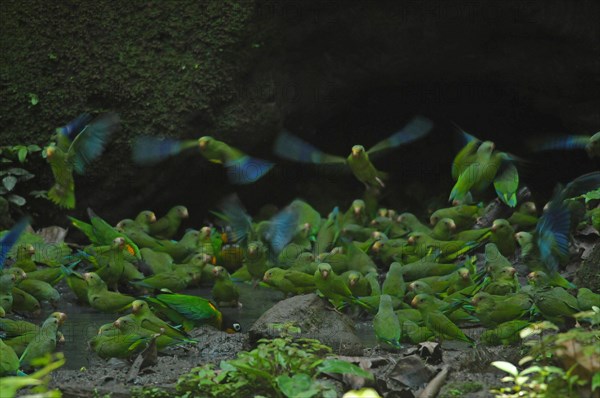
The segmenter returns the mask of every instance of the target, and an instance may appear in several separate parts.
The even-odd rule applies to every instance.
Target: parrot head
[[[535,215],[536,215],[537,211],[537,208],[534,202],[529,201],[524,203],[521,206],[522,211],[526,213],[526,214]]]
[[[16,267],[12,267],[7,271],[10,273],[14,276],[14,280],[17,282],[27,278],[27,274],[20,268]]]
[[[489,298],[490,297],[488,293],[482,292],[478,292],[471,300],[471,305],[472,303],[475,307],[476,306],[483,300],[485,300]]]
[[[494,151],[495,147],[495,146],[494,142],[490,141],[484,141],[479,147],[477,151],[478,154],[485,154],[489,155],[490,154]]]
[[[381,249],[385,244],[382,240],[377,240],[376,243],[375,241],[371,247],[371,250],[376,253],[379,253]]]
[[[514,276],[517,272],[517,270],[513,267],[505,267],[500,272],[502,276],[508,279],[514,277]]]
[[[118,222],[115,228],[116,229],[121,232],[130,227],[133,227],[135,223],[134,220],[130,219],[125,219]]]
[[[327,279],[332,272],[332,269],[330,264],[326,263],[321,263],[318,265],[318,269],[320,274],[323,279]]]
[[[67,318],[67,316],[65,313],[59,312],[55,312],[50,315],[50,316],[56,318],[58,321],[59,326],[62,325]]]
[[[521,231],[517,233],[514,236],[518,244],[522,247],[527,244],[531,242],[532,238],[532,235],[527,232]]]
[[[18,256],[27,256],[32,257],[35,253],[35,248],[30,244],[27,244],[19,246],[17,250]]]
[[[205,151],[208,147],[211,141],[213,141],[213,137],[209,136],[203,136],[198,139],[198,144],[200,148],[201,151]]]
[[[155,223],[157,219],[155,213],[151,211],[147,211],[147,210],[142,212],[143,217],[145,218],[146,222],[151,223]]]
[[[358,282],[361,278],[361,274],[357,272],[352,272],[348,274],[348,283],[350,287],[354,287]]]
[[[354,200],[352,204],[352,207],[354,214],[358,216],[359,215],[364,211],[365,207],[365,203],[363,200],[359,199],[355,200]]]
[[[470,273],[468,269],[466,268],[461,268],[457,271],[459,276],[459,277],[464,280],[468,280],[470,277]]]
[[[507,230],[509,229],[507,228],[511,228],[510,224],[507,220],[503,219],[497,219],[496,221],[495,219],[490,230],[494,233]]]
[[[415,308],[418,308],[425,305],[432,303],[432,297],[426,294],[419,294],[415,296],[411,302],[411,306]]]
[[[415,245],[422,241],[423,239],[423,235],[425,234],[418,232],[413,232],[409,237],[407,241],[409,245]]]
[[[118,248],[123,249],[125,245],[125,239],[122,237],[117,237],[113,239],[112,244],[113,248]]]
[[[360,156],[364,155],[365,151],[364,147],[361,145],[354,145],[352,148],[351,153],[352,157],[354,157],[356,158]]]
[[[136,300],[132,303],[132,307],[131,309],[133,314],[137,314],[138,312],[143,311],[148,309],[148,305],[145,301],[141,300]]]
[[[51,159],[54,155],[56,151],[57,148],[53,143],[46,148],[46,157],[49,159]]]
[[[184,206],[179,205],[181,206],[177,206],[173,209],[175,209],[177,216],[178,214],[180,218],[184,219],[189,217],[189,213],[187,208]]]

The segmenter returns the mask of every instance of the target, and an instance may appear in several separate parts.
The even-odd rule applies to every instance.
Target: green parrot
[[[466,230],[458,233],[457,238],[458,240],[479,242],[488,241],[495,244],[500,251],[505,256],[513,256],[516,248],[514,236],[514,230],[508,221],[504,219],[496,219],[493,222],[491,227],[471,230]]]
[[[498,326],[493,329],[487,330],[481,334],[480,339],[481,342],[487,345],[493,346],[502,345],[509,345],[517,343],[521,341],[519,332],[530,325],[529,321],[521,320],[513,320],[498,325]]]
[[[371,289],[371,285],[367,279],[359,272],[350,270],[341,275],[341,276],[345,281],[348,287],[354,296],[360,297],[361,296],[368,296],[372,294]]]
[[[456,230],[456,224],[452,219],[448,218],[441,218],[435,225],[432,231],[431,237],[437,240],[447,241],[451,240],[455,230]]]
[[[492,243],[488,243],[485,247],[485,267],[486,271],[491,275],[493,275],[499,272],[508,267],[512,267],[512,263],[501,254],[496,244]]]
[[[27,279],[42,281],[54,286],[62,279],[65,277],[65,276],[60,266],[55,267],[39,268],[37,271],[27,272]]]
[[[530,147],[535,151],[562,150],[585,149],[590,158],[600,157],[600,131],[591,136],[585,135],[571,135],[559,136],[534,140],[530,142]]]
[[[535,307],[543,317],[559,326],[565,325],[565,318],[572,318],[574,314],[581,312],[577,298],[570,294],[568,291],[561,287],[549,287],[547,288],[543,288],[535,289],[534,300]]]
[[[161,333],[172,338],[182,340],[188,340],[187,334],[173,327],[155,315],[149,307],[148,303],[142,300],[137,300],[132,303],[132,317],[140,327],[147,329],[156,333]]]
[[[263,278],[264,274],[270,267],[270,263],[268,259],[268,251],[266,246],[260,241],[253,241],[248,244],[244,258],[243,263],[246,267],[253,280],[253,286],[256,287],[259,281]]]
[[[15,352],[10,346],[6,345],[2,339],[0,339],[0,377],[3,377],[12,375],[16,375],[19,369],[20,365],[19,358]]]
[[[87,284],[88,290],[87,296],[90,306],[102,312],[112,313],[113,312],[120,312],[130,307],[132,302],[135,300],[133,297],[114,292],[108,291],[107,286],[101,278],[96,273],[88,272],[83,275],[84,278]]]
[[[114,228],[104,220],[98,216],[89,207],[87,210],[88,216],[90,220],[90,224],[81,221],[72,217],[68,217],[71,222],[71,224],[77,228],[85,234],[92,244],[97,245],[112,245],[114,238],[121,237],[126,241],[126,248],[130,255],[134,256],[138,259],[141,259],[138,246],[125,234],[117,228]]]
[[[194,283],[196,276],[200,280],[201,270],[199,276],[188,270],[175,268],[175,270],[152,275],[141,280],[136,280],[128,282],[133,286],[157,291],[162,289],[166,289],[173,292],[178,292],[185,289]]]
[[[537,208],[534,202],[529,201],[523,203],[519,206],[518,210],[513,213],[507,220],[511,225],[515,226],[517,230],[522,230],[526,229],[535,228],[536,225],[539,219],[537,215]]]
[[[424,325],[439,338],[442,339],[460,340],[470,344],[474,341],[465,335],[447,316],[437,309],[432,296],[420,294],[415,296],[411,302],[411,304],[414,308],[418,309],[422,316]]]
[[[153,164],[192,148],[198,148],[202,156],[212,163],[222,164],[227,170],[228,178],[232,184],[249,184],[257,181],[270,171],[274,164],[263,160],[251,157],[239,150],[209,136],[204,136],[196,140],[187,140],[183,141],[171,139],[163,139],[147,136],[141,136],[136,139],[133,146],[133,162],[143,165]]]
[[[39,301],[46,301],[50,303],[55,308],[60,299],[60,293],[48,283],[38,280],[32,279],[28,278],[23,280],[18,283],[18,288],[28,293],[33,296]]]
[[[227,270],[221,266],[217,266],[213,269],[213,273],[215,276],[215,282],[211,293],[216,302],[221,306],[229,306],[236,307],[240,306],[239,300],[239,292],[235,284],[231,281],[230,276]]]
[[[151,225],[153,225],[157,220],[155,213],[149,210],[144,210],[139,213],[134,220],[137,224],[140,229],[144,232],[149,233]]]
[[[356,297],[353,294],[342,278],[333,271],[330,264],[326,263],[320,263],[317,270],[314,275],[314,281],[316,288],[320,291],[322,295],[332,301],[335,307],[339,307],[346,302],[354,303],[370,309],[370,307],[362,302]]]
[[[429,261],[425,258],[416,262],[411,263],[401,266],[402,274],[405,281],[410,282],[427,277],[448,275],[457,270],[457,266],[454,264],[446,264]]]
[[[21,269],[26,272],[32,272],[37,270],[37,266],[34,261],[33,257],[36,251],[33,245],[29,244],[26,244],[17,246],[17,252],[16,261],[12,265],[12,267],[22,268]]]
[[[149,248],[143,248],[139,250],[144,263],[149,267],[153,274],[157,274],[174,271],[173,270],[174,259],[167,253],[157,252]]]
[[[322,222],[316,237],[315,248],[315,253],[319,254],[327,251],[334,247],[341,233],[341,219],[342,217],[339,212],[339,208],[335,207],[324,222]]]
[[[384,180],[387,174],[377,170],[370,160],[370,156],[381,153],[385,150],[393,148],[409,143],[425,136],[431,131],[433,124],[430,120],[418,115],[408,123],[403,129],[373,146],[367,152],[362,145],[354,145],[349,156],[345,158],[327,154],[297,137],[287,132],[281,133],[275,143],[274,149],[276,154],[284,158],[300,162],[318,164],[346,164],[357,179],[368,188],[385,188]]]
[[[519,179],[517,169],[514,163],[517,158],[507,153],[495,151],[495,144],[490,141],[481,142],[476,138],[465,133],[464,135],[469,141],[465,147],[458,153],[453,162],[452,169],[452,177],[456,182],[448,199],[453,202],[463,202],[471,190],[481,192],[493,183],[497,194],[500,200],[510,207],[515,207],[517,203],[516,193],[518,189]]]
[[[17,337],[18,336],[29,333],[35,333],[39,330],[38,326],[32,323],[22,320],[14,320],[1,317],[0,320],[0,332],[7,338]]]
[[[92,120],[89,114],[82,114],[65,126],[57,129],[54,138],[56,142],[45,148],[46,158],[51,168],[55,181],[54,185],[48,192],[48,198],[61,207],[69,209],[75,208],[75,199],[73,171],[83,175],[86,168],[90,163],[101,155],[111,135],[121,128],[118,115],[114,113],[106,113]]]
[[[157,220],[153,223],[149,224],[149,230],[147,232],[154,237],[160,239],[172,239],[177,232],[181,224],[182,220],[189,218],[189,214],[188,210],[185,206],[179,205],[170,209],[165,216]]]
[[[583,311],[587,311],[591,310],[593,306],[600,307],[600,295],[593,292],[587,288],[579,288],[577,295],[577,301],[579,309]]]
[[[413,321],[409,320],[401,320],[402,337],[403,336],[402,340],[415,344],[431,340],[435,337],[435,334],[425,326],[419,326],[419,324]]]
[[[13,306],[14,298],[12,292],[16,282],[16,276],[13,274],[2,274],[0,277],[0,307],[2,307],[5,312],[10,312]]]
[[[173,322],[182,325],[183,331],[190,331],[195,325],[209,324],[221,330],[224,330],[230,333],[238,332],[242,329],[239,324],[235,322],[229,322],[222,314],[213,303],[204,298],[197,296],[178,294],[160,294],[153,298],[151,297],[146,298],[156,312],[167,317]]]
[[[352,203],[349,209],[346,211],[342,217],[342,226],[345,227],[349,224],[352,224],[363,227],[367,225],[369,218],[366,212],[366,205],[364,200],[360,199],[355,199]]]
[[[76,297],[79,302],[89,305],[87,292],[88,292],[87,284],[85,280],[82,275],[72,269],[78,263],[76,263],[71,266],[67,267],[61,266],[61,270],[63,271],[66,276],[66,280],[67,284]]]
[[[397,222],[412,232],[418,232],[428,234],[428,235],[432,233],[431,228],[424,224],[420,222],[416,216],[411,213],[406,212],[401,214],[397,218]]]
[[[21,367],[26,369],[31,367],[31,360],[42,357],[49,353],[52,353],[56,347],[58,330],[66,318],[65,313],[53,313],[46,319],[33,339],[28,345],[20,358]]]
[[[121,333],[120,330],[121,324],[119,323],[119,328],[115,327],[116,331],[107,333],[103,333],[93,337],[88,343],[90,348],[102,359],[117,358],[126,359],[131,358],[140,353],[146,347],[150,340],[149,336],[144,336],[134,333]]]
[[[406,292],[406,284],[403,275],[403,265],[397,262],[393,262],[390,266],[382,285],[381,292],[386,295],[394,296],[399,298],[403,298]]]
[[[441,255],[441,260],[454,259],[460,255],[465,254],[479,245],[477,242],[467,242],[459,240],[443,241],[434,239],[424,233],[414,232],[409,235],[408,244],[415,247],[415,254],[421,258],[437,252]]]
[[[304,294],[314,292],[316,288],[313,276],[308,274],[291,269],[287,270],[276,267],[275,268],[271,268],[264,273],[263,280],[266,283],[270,286],[282,292],[286,295],[291,295]]]
[[[118,283],[122,280],[125,267],[125,259],[124,252],[126,244],[124,237],[116,237],[110,245],[91,247],[88,251],[95,259],[97,263],[96,273],[104,280],[104,282],[114,290],[118,292]]]
[[[167,253],[176,261],[184,261],[193,255],[197,250],[199,232],[195,230],[188,230],[178,242],[174,242],[170,240],[164,240],[158,241],[162,244],[158,247],[153,248],[153,250]]]
[[[491,274],[491,282],[482,288],[481,291],[494,295],[501,296],[505,296],[511,293],[516,293],[520,287],[519,282],[515,275],[517,271],[514,267],[505,267],[500,270]]]
[[[471,302],[475,308],[475,314],[480,321],[482,325],[488,328],[492,328],[502,323],[521,318],[524,315],[530,310],[533,303],[528,294],[520,293],[510,294],[506,296],[494,296],[484,292],[479,292],[472,298]]]
[[[32,314],[37,315],[41,313],[41,306],[39,302],[35,297],[19,288],[15,286],[12,290],[13,302],[12,307],[13,311],[20,312],[27,312]]]
[[[439,209],[433,212],[430,217],[430,221],[431,225],[436,225],[442,218],[448,218],[454,221],[456,226],[456,230],[460,231],[472,227],[482,212],[482,208],[475,205],[467,205],[463,204],[446,208]]]
[[[384,293],[380,298],[379,308],[377,313],[373,319],[373,325],[378,342],[379,341],[396,348],[400,348],[401,329],[400,322],[392,306],[392,300],[390,296]]]

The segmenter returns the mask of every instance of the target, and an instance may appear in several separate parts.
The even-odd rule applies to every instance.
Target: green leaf
[[[512,364],[508,362],[500,361],[495,361],[490,364],[493,366],[508,373],[513,376],[517,376],[518,375],[518,371],[516,367]]]
[[[30,153],[35,152],[41,151],[41,149],[38,145],[32,144],[34,145],[29,145],[28,144],[27,149]]]
[[[592,392],[596,390],[596,389],[600,387],[600,372],[596,372],[598,373],[595,373],[592,379],[592,387],[591,385]]]
[[[20,163],[24,163],[26,159],[28,152],[27,148],[23,147],[24,148],[20,148],[18,152],[18,159]]]
[[[600,188],[597,189],[589,192],[583,195],[583,196],[585,199],[585,203],[587,203],[592,200],[596,200],[600,199]]]
[[[10,174],[17,176],[30,175],[31,173],[25,169],[16,167],[14,167],[7,170],[7,173]]]
[[[319,390],[315,390],[311,395],[304,395],[312,388],[313,381],[309,375],[302,373],[294,375],[295,376],[291,377],[285,375],[280,376],[275,379],[279,388],[284,395],[289,398],[298,398],[302,393],[302,396],[308,398],[314,396]]]
[[[17,182],[17,178],[11,175],[10,175],[3,178],[2,182],[7,191],[11,191],[15,186]]]
[[[35,106],[36,105],[39,103],[39,97],[34,93],[28,93],[30,100],[31,105]]]
[[[18,195],[12,194],[7,197],[7,200],[13,203],[18,206],[22,206],[26,203],[26,199]]]
[[[358,376],[373,380],[373,376],[371,373],[364,370],[358,366],[353,364],[352,363],[337,359],[326,359],[318,368],[318,373],[330,373],[349,374]]]

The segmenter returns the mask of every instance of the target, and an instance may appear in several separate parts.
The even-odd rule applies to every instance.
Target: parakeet
[[[213,270],[213,274],[215,275],[215,282],[212,291],[212,296],[219,305],[223,305],[237,307],[239,304],[238,300],[239,298],[239,293],[238,289],[232,281],[231,282],[230,276],[226,269],[220,266],[216,266]]]
[[[464,341],[471,344],[473,340],[465,335],[449,318],[436,308],[431,296],[419,294],[412,299],[411,304],[414,308],[418,309],[421,314],[425,326],[435,334],[438,338],[445,339],[453,339]]]
[[[498,325],[498,326],[493,329],[487,330],[481,334],[480,341],[487,345],[495,346],[498,345],[508,345],[518,343],[521,339],[519,333],[521,330],[530,325],[530,322],[525,320],[512,320]]]
[[[399,298],[403,298],[406,291],[406,284],[403,277],[403,265],[397,262],[393,262],[390,266],[385,279],[382,285],[381,291],[384,295],[388,295],[395,296]]]
[[[247,184],[255,182],[267,174],[274,164],[263,160],[251,157],[231,146],[210,136],[204,136],[196,140],[188,140],[162,139],[155,137],[143,136],[137,138],[133,146],[133,162],[144,165],[152,164],[178,154],[190,148],[199,148],[201,155],[211,162],[221,164],[226,168],[230,182],[236,184]]]
[[[162,328],[164,335],[174,338],[183,340],[187,340],[187,335],[183,332],[173,327],[155,315],[149,307],[148,303],[142,300],[137,300],[133,302],[131,307],[132,311],[132,315],[138,325],[156,333],[160,333]]]
[[[452,239],[453,234],[456,229],[456,224],[452,219],[448,218],[441,218],[435,225],[432,231],[431,237],[435,239],[447,241]]]
[[[529,201],[523,203],[519,206],[518,210],[513,213],[507,220],[510,224],[516,226],[520,230],[529,229],[535,227],[538,221],[537,210],[535,203]]]
[[[379,309],[373,320],[373,325],[375,332],[378,341],[388,344],[396,348],[400,348],[401,329],[398,317],[394,311],[392,304],[392,300],[390,296],[386,294],[380,296]]]
[[[253,241],[248,244],[244,258],[243,263],[247,268],[254,281],[254,286],[256,286],[259,280],[263,279],[264,273],[269,269],[269,265],[267,249],[261,241]]]
[[[33,245],[29,244],[24,245],[20,245],[17,249],[17,253],[16,260],[12,266],[20,268],[26,272],[32,272],[37,270],[37,267],[32,257],[35,255],[35,249]]]
[[[130,307],[131,303],[135,300],[133,297],[114,292],[108,291],[107,286],[101,278],[96,273],[85,273],[83,276],[87,284],[88,288],[87,298],[90,306],[102,312],[120,312]]]
[[[409,229],[412,232],[418,232],[427,234],[431,234],[431,228],[424,224],[420,222],[416,216],[411,213],[406,212],[401,214],[397,218],[397,222]]]
[[[469,205],[461,204],[463,205],[451,206],[453,207],[439,209],[433,212],[430,217],[430,223],[435,226],[442,218],[448,218],[454,221],[458,231],[461,231],[467,228],[471,228],[482,211],[481,207],[474,205]]]
[[[20,365],[19,358],[15,352],[10,346],[6,345],[2,339],[0,339],[0,377],[15,375],[19,369]]]
[[[149,210],[144,210],[139,213],[134,220],[138,225],[141,230],[148,233],[151,225],[155,223],[157,220],[155,213]]]
[[[578,288],[577,298],[578,306],[581,311],[586,311],[591,310],[593,306],[600,307],[600,295],[593,292],[587,288]]]
[[[90,114],[82,114],[65,126],[57,129],[54,138],[56,142],[49,145],[45,150],[47,160],[51,167],[56,182],[48,192],[48,197],[59,206],[70,209],[75,208],[75,191],[73,171],[83,175],[86,168],[90,163],[101,155],[111,135],[120,129],[120,121],[118,115],[114,113],[105,113],[92,120]]]
[[[291,294],[293,295],[314,292],[316,288],[313,276],[308,274],[291,269],[287,270],[275,267],[276,268],[271,268],[264,273],[263,281],[274,288],[281,291],[286,295]]]
[[[533,150],[537,152],[553,150],[562,150],[585,149],[590,158],[600,157],[600,131],[591,136],[583,135],[571,135],[559,136],[531,141],[530,146]]]
[[[330,264],[324,263],[320,263],[314,275],[314,280],[316,288],[320,291],[322,295],[329,299],[333,302],[334,306],[338,307],[347,302],[358,304],[362,306],[368,307],[352,294],[352,292],[341,277],[333,271]]]
[[[488,328],[492,328],[502,323],[521,318],[526,313],[529,311],[533,303],[529,295],[522,293],[511,294],[506,296],[494,296],[484,292],[479,292],[472,298],[471,302],[475,307],[475,314],[480,321],[482,325]]]
[[[504,203],[511,207],[515,207],[517,203],[516,193],[519,185],[519,178],[515,163],[516,157],[507,153],[495,151],[495,144],[490,141],[482,142],[470,135],[464,134],[468,139],[467,145],[458,153],[453,162],[452,171],[452,176],[456,181],[449,198],[450,201],[462,203],[470,191],[481,192],[493,183],[498,196]]]
[[[184,206],[179,205],[170,209],[165,216],[148,225],[150,235],[151,235],[159,239],[171,239],[177,232],[183,219],[189,218],[189,214],[188,209]]]
[[[49,353],[52,353],[56,348],[58,328],[62,325],[66,318],[65,313],[53,313],[46,319],[33,339],[29,344],[21,356],[20,361],[22,367],[27,368],[31,367],[31,360],[42,357]]]
[[[385,188],[384,180],[387,174],[377,170],[371,162],[370,157],[384,150],[394,148],[409,143],[425,136],[431,131],[433,124],[430,120],[418,115],[410,121],[404,128],[386,139],[376,144],[367,151],[362,145],[354,145],[349,156],[345,158],[338,156],[326,154],[310,144],[287,132],[281,133],[275,143],[274,150],[276,154],[284,158],[299,162],[319,164],[347,164],[356,178],[368,188]]]

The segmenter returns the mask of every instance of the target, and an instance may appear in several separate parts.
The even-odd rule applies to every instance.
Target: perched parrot
[[[148,303],[142,300],[137,300],[132,303],[132,315],[136,322],[139,326],[156,333],[161,333],[161,329],[165,335],[176,339],[187,340],[187,335],[183,332],[173,327],[155,315],[149,307]]]
[[[581,135],[573,135],[559,136],[537,140],[530,142],[530,146],[534,151],[538,152],[552,150],[562,150],[585,149],[590,158],[600,157],[600,131],[591,136]]]
[[[439,240],[447,241],[451,240],[453,236],[456,229],[456,225],[454,221],[450,218],[441,218],[435,225],[433,229],[431,234],[432,238]]]
[[[501,296],[505,296],[511,293],[515,293],[519,290],[520,286],[515,274],[517,272],[515,268],[510,266],[502,268],[498,271],[491,273],[491,282],[482,288],[481,291],[494,295]]]
[[[346,284],[354,296],[360,297],[361,296],[371,296],[371,285],[369,281],[359,272],[350,270],[340,276],[345,279]]]
[[[400,348],[401,329],[400,322],[392,306],[392,300],[390,296],[386,294],[380,296],[379,309],[373,320],[373,325],[375,332],[378,341],[393,346],[391,347]]]
[[[173,292],[178,292],[185,289],[189,286],[192,285],[196,278],[200,279],[201,272],[200,270],[200,275],[185,269],[176,269],[173,271],[169,271],[156,274],[147,277],[141,280],[130,281],[129,283],[134,286],[141,288],[158,291],[162,289],[166,289]]]
[[[232,281],[231,282],[230,276],[226,269],[220,266],[216,266],[213,270],[213,274],[215,275],[215,282],[212,291],[212,295],[216,302],[220,305],[230,306],[235,307],[239,306],[239,293],[238,289]]]
[[[19,369],[20,365],[19,358],[15,352],[10,346],[6,345],[2,339],[0,339],[0,377],[3,377],[12,375],[16,375]]]
[[[266,283],[270,286],[282,292],[286,295],[293,295],[314,292],[316,288],[313,276],[308,274],[291,269],[287,270],[275,267],[276,268],[271,268],[264,273],[263,280]]]
[[[322,295],[332,301],[335,307],[339,307],[346,302],[354,303],[370,309],[370,307],[362,302],[356,297],[353,294],[342,278],[333,271],[330,264],[326,263],[320,263],[314,275],[314,282],[316,287]]]
[[[90,114],[82,114],[65,126],[57,129],[54,138],[56,142],[45,148],[46,158],[51,167],[56,182],[48,192],[48,197],[59,206],[69,209],[75,208],[75,199],[73,171],[83,175],[86,168],[90,163],[101,155],[111,135],[120,129],[120,121],[118,115],[114,113],[105,113],[92,120]]]
[[[366,212],[366,205],[364,200],[360,199],[355,199],[352,203],[350,207],[344,214],[342,217],[342,224],[344,227],[349,224],[354,224],[360,226],[366,226],[369,217]]]
[[[512,294],[505,296],[494,296],[484,292],[479,292],[472,298],[471,302],[475,308],[475,314],[483,326],[490,328],[496,327],[499,324],[520,318],[530,310],[533,303],[531,299],[527,294],[521,293]]]
[[[170,209],[165,216],[160,218],[149,225],[149,233],[156,238],[161,239],[170,239],[174,237],[180,226],[183,219],[189,218],[189,214],[188,209],[184,206],[179,205]]]
[[[521,204],[516,212],[513,213],[507,220],[511,225],[515,226],[520,230],[529,229],[535,227],[538,221],[537,208],[534,202],[527,201]]]
[[[135,300],[133,297],[114,292],[108,291],[107,286],[101,278],[96,273],[85,273],[83,276],[87,284],[88,288],[87,298],[90,306],[102,312],[120,312],[130,307],[132,302]]]
[[[481,192],[493,183],[498,197],[508,206],[515,207],[517,203],[516,193],[519,185],[519,176],[515,165],[516,157],[507,153],[495,151],[495,144],[490,141],[482,142],[470,135],[463,133],[468,142],[454,159],[452,167],[452,176],[456,181],[449,198],[453,202],[463,203],[471,190]]]
[[[465,335],[447,316],[437,309],[432,297],[428,295],[419,294],[412,299],[411,305],[420,311],[425,326],[439,338],[444,339],[460,340],[471,344],[473,340]]]
[[[465,204],[439,209],[433,212],[430,217],[430,223],[435,226],[442,218],[448,218],[454,221],[457,230],[461,231],[468,228],[471,228],[476,221],[478,216],[481,215],[482,210],[479,206],[473,205],[463,205]]]
[[[350,154],[347,158],[327,154],[297,137],[287,132],[281,133],[275,143],[274,150],[277,155],[284,158],[299,162],[318,164],[347,164],[356,178],[368,188],[385,188],[384,180],[387,174],[377,170],[371,162],[370,157],[385,150],[393,148],[409,143],[425,136],[431,131],[433,124],[430,120],[418,115],[410,121],[404,128],[386,139],[378,143],[366,151],[362,145],[354,145]]]
[[[266,246],[260,241],[253,241],[248,244],[244,258],[243,263],[247,268],[249,273],[252,277],[254,286],[256,287],[258,282],[263,278],[265,272],[270,268],[269,265],[268,255]]]
[[[62,325],[66,318],[65,313],[53,313],[46,319],[33,339],[29,344],[23,353],[20,358],[21,367],[26,369],[31,367],[31,360],[42,357],[49,353],[52,353],[56,348],[58,328]]]
[[[587,288],[578,288],[577,298],[578,306],[582,311],[586,311],[591,310],[593,306],[600,307],[600,295],[593,292]]]
[[[17,252],[16,261],[12,265],[12,267],[20,268],[26,272],[32,272],[37,270],[37,266],[33,259],[36,251],[33,245],[29,244],[26,244],[17,246]]]
[[[249,184],[257,181],[270,171],[274,164],[263,160],[251,157],[221,141],[205,135],[197,140],[188,140],[162,139],[155,137],[143,136],[137,138],[133,147],[133,162],[144,165],[152,164],[178,154],[188,149],[198,147],[201,155],[211,162],[221,164],[226,168],[230,182],[236,184]]]
[[[141,230],[147,233],[150,231],[150,226],[155,223],[156,223],[157,219],[155,213],[149,210],[144,210],[139,213],[134,220],[137,224]]]
[[[43,281],[32,279],[28,277],[28,278],[21,281],[17,284],[18,288],[28,293],[34,297],[39,301],[46,301],[50,303],[53,307],[56,307],[60,299],[60,293],[53,287],[48,283]]]
[[[403,298],[406,291],[406,284],[403,275],[404,272],[402,264],[397,262],[393,262],[390,266],[385,279],[383,283],[381,288],[381,292],[385,295],[396,296],[394,297]]]
[[[534,290],[534,303],[536,308],[544,318],[560,326],[564,325],[566,322],[566,318],[572,318],[573,315],[581,311],[578,302],[577,298],[570,294],[568,291],[561,287],[553,287],[549,288],[539,288]]]
[[[416,216],[411,213],[406,212],[401,214],[397,218],[397,222],[402,225],[403,225],[407,228],[412,232],[418,232],[427,234],[431,234],[431,228],[424,224],[420,222]]]
[[[502,345],[509,345],[517,343],[521,341],[519,333],[520,331],[530,325],[530,322],[523,320],[512,320],[498,325],[493,329],[487,330],[481,334],[480,341],[487,345],[493,346]]]

